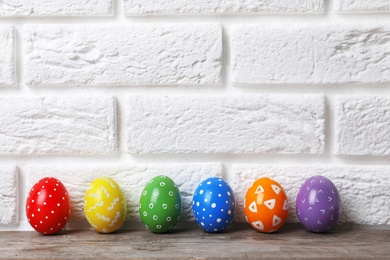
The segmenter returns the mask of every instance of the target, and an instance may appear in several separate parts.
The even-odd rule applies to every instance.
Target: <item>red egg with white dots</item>
[[[68,193],[64,185],[58,180],[54,178],[48,177],[40,180],[31,188],[26,201],[26,216],[31,226],[39,233],[47,235],[54,234],[61,230],[68,222],[71,210],[70,209],[70,201]]]

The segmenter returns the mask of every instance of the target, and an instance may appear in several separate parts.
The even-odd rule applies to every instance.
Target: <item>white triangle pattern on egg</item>
[[[260,230],[263,230],[264,228],[264,224],[260,221],[254,221],[256,222],[252,222],[252,225],[256,228]]]
[[[276,201],[275,199],[269,199],[271,200],[264,201],[264,205],[271,210],[275,207]]]
[[[255,201],[253,201],[249,206],[249,210],[254,213],[257,213],[257,206]]]
[[[256,194],[263,193],[264,191],[263,187],[260,185],[259,185],[256,190],[255,193]]]
[[[276,226],[280,224],[282,220],[281,219],[281,218],[276,215],[274,215],[273,218],[273,226]]]
[[[274,192],[278,195],[280,193],[281,189],[278,185],[272,184],[271,186]]]

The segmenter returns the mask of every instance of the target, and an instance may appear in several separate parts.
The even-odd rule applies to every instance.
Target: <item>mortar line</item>
[[[314,94],[319,94],[327,96],[339,95],[364,96],[390,95],[390,84],[371,84],[367,89],[367,84],[345,85],[304,85],[266,85],[238,86],[229,82],[223,83],[218,86],[206,85],[190,86],[192,85],[174,86],[130,86],[83,86],[77,85],[69,87],[61,86],[42,87],[38,86],[25,86],[23,82],[20,82],[17,87],[10,87],[1,89],[0,96],[5,96],[23,93],[27,94],[32,93],[39,95],[49,96],[68,95],[107,95],[122,96],[130,94],[137,94],[146,95],[153,94],[162,95],[166,94],[185,95],[200,95],[204,94],[211,95],[226,95],[234,93],[246,95],[260,95],[264,94],[275,95],[291,95]],[[23,64],[21,55],[19,54],[16,62],[19,67],[17,80],[22,81],[23,73],[22,69]],[[232,71],[228,71],[224,74],[229,75]]]
[[[16,81],[15,90],[19,92],[19,94],[24,92],[23,88],[21,88],[22,83],[23,85],[24,72],[23,55],[22,38],[22,34],[20,29],[20,26],[18,26],[14,28],[15,36],[14,48],[15,48],[14,52],[15,56],[14,55],[15,71],[15,79]]]
[[[275,13],[252,13],[208,14],[190,14],[168,15],[143,15],[125,16],[121,1],[115,1],[114,8],[114,12],[112,15],[74,16],[36,16],[4,17],[0,17],[0,25],[29,24],[81,24],[85,23],[92,24],[107,24],[107,22],[118,23],[138,23],[140,24],[153,23],[222,23],[226,25],[239,24],[257,24],[262,25],[266,23],[271,24],[277,23],[282,24],[301,23],[310,26],[322,24],[328,25],[344,23],[347,25],[356,25],[356,21],[359,21],[359,24],[374,23],[385,24],[390,21],[390,16],[386,13],[350,13],[342,14],[335,11],[335,2],[332,0],[325,4],[325,13],[311,14]]]
[[[390,166],[390,161],[388,156],[341,156],[307,155],[303,154],[297,155],[263,154],[239,154],[237,155],[227,154],[156,154],[138,155],[122,153],[119,157],[80,157],[76,155],[67,157],[63,156],[14,156],[10,158],[0,157],[0,163],[3,165],[15,165],[23,169],[28,165],[39,165],[43,164],[56,166],[64,164],[78,166],[90,165],[127,164],[144,164],[179,163],[223,163],[227,166],[235,164],[269,164],[292,165],[332,165],[336,166],[353,164],[356,165],[374,165]]]
[[[333,157],[334,145],[334,112],[333,114],[334,108],[333,95],[328,95],[324,97],[325,99],[325,118],[324,125],[325,143],[324,156],[327,156],[332,161]]]

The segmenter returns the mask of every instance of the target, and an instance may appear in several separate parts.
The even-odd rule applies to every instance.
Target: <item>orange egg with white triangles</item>
[[[276,231],[281,228],[287,219],[289,207],[286,195],[283,189],[279,183],[269,178],[261,178],[256,180],[253,184],[247,191],[244,204],[244,212],[247,220],[251,227],[260,232],[271,233]]]

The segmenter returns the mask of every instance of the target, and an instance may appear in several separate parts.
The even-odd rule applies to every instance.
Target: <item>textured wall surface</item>
[[[113,0],[70,0],[66,1],[60,0],[2,0],[0,3],[0,16],[38,16],[42,15],[51,16],[62,16],[60,15],[68,16],[91,15],[108,15],[112,13],[113,7]]]
[[[29,190],[40,178],[52,176],[62,181],[69,191],[72,207],[68,229],[89,229],[83,215],[83,198],[89,183],[96,177],[109,176],[116,180],[125,194],[129,210],[124,229],[139,223],[138,204],[141,191],[150,179],[161,174],[169,175],[178,185],[183,199],[182,222],[193,221],[191,202],[194,190],[200,182],[209,177],[218,176],[226,180],[233,188],[237,204],[235,221],[244,221],[243,204],[246,191],[257,178],[269,176],[285,187],[291,209],[287,221],[296,222],[295,201],[299,186],[310,176],[321,174],[333,181],[340,192],[343,208],[340,222],[390,226],[390,55],[390,6],[388,0],[159,0],[0,0],[0,165],[0,230],[32,230],[25,215],[25,201]]]
[[[11,85],[15,84],[14,58],[14,31],[13,27],[9,26],[0,26],[0,86],[5,85]]]
[[[125,11],[127,15],[132,15],[137,14],[141,15],[150,14],[174,14],[197,13],[280,13],[318,13],[323,12],[323,0],[296,0],[292,1],[280,0],[244,0],[216,0],[171,0],[167,1],[151,0],[124,0]]]
[[[114,25],[108,26],[74,25],[70,26],[48,25],[37,26],[33,25],[25,26],[24,37],[27,73],[26,78],[26,84],[33,85],[65,85],[78,84],[93,85],[112,84],[116,85],[135,84],[151,84],[156,85],[179,84],[214,84],[219,83],[220,79],[222,44],[222,37],[221,26],[217,24],[193,25],[158,25],[145,24],[141,25]]]
[[[0,224],[8,225],[11,224],[16,224],[18,220],[18,211],[17,198],[18,184],[17,171],[15,167],[6,167],[2,166],[0,169],[1,182],[0,183]]]
[[[282,96],[229,96],[225,97],[219,96],[194,97],[162,96],[134,96],[129,99],[127,108],[129,151],[133,153],[242,153],[321,154],[324,149],[324,97],[319,95],[298,96],[294,95]]]
[[[387,0],[357,0],[359,1],[353,0],[340,0],[339,3],[339,11],[342,12],[361,12],[363,13],[368,11],[377,12],[389,12],[390,10],[390,2]]]
[[[283,25],[273,28],[258,26],[246,26],[237,26],[234,30],[232,46],[233,78],[234,82],[245,84],[269,83],[273,84],[290,83],[308,84],[313,83],[317,84],[330,83],[377,83],[390,82],[389,61],[389,55],[390,47],[388,43],[390,35],[390,27],[377,26],[373,27],[354,27],[338,26],[326,27],[290,26],[286,29]]]
[[[377,155],[381,156],[390,155],[390,149],[389,145],[390,137],[390,129],[389,125],[390,119],[390,97],[361,97],[341,96],[337,98],[336,117],[337,153],[344,155]]]
[[[115,99],[111,98],[71,97],[66,98],[62,97],[50,97],[28,98],[4,97],[0,99],[0,119],[3,125],[0,131],[1,137],[0,154],[103,154],[116,153]]]

